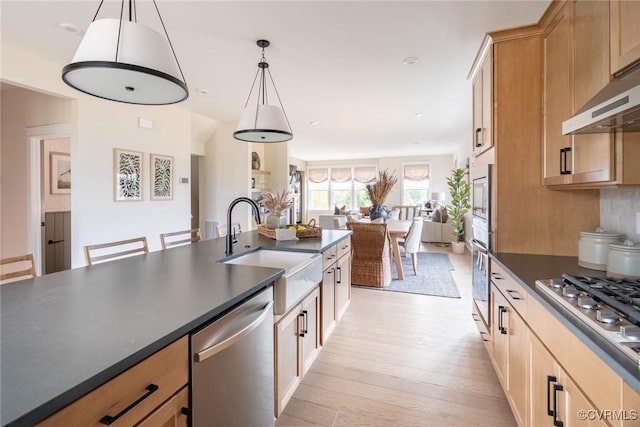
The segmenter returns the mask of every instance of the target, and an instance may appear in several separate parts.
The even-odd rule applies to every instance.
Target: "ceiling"
[[[260,60],[260,51],[254,41],[264,37],[273,43],[265,52],[273,77],[293,129],[294,138],[289,144],[289,155],[305,160],[326,160],[399,156],[451,154],[471,139],[471,84],[466,78],[485,32],[537,22],[550,1],[223,1],[175,1],[157,0],[158,5],[190,89],[190,98],[181,105],[196,113],[222,121],[238,121]],[[85,31],[100,1],[1,1],[1,43],[14,45],[42,56],[63,66],[69,62],[82,37],[61,29],[60,24],[69,23]],[[152,2],[137,0],[138,22],[160,29]],[[98,18],[118,17],[120,1],[106,0]],[[417,63],[408,66],[402,62],[406,57],[417,57]],[[197,89],[207,89],[210,93],[202,94]]]

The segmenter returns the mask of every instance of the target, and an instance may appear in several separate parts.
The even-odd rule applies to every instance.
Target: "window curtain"
[[[351,167],[347,167],[345,168],[331,168],[331,180],[334,182],[342,183],[346,182],[351,181],[352,177]]]
[[[328,168],[311,168],[307,170],[307,176],[308,180],[314,183],[319,183],[326,182],[329,178],[328,172]]]
[[[376,166],[371,167],[354,167],[354,178],[357,182],[366,184],[371,182],[375,180],[377,176]]]
[[[414,165],[404,165],[404,179],[411,181],[422,181],[426,180],[430,178],[429,169],[429,165],[425,164],[418,164]]]

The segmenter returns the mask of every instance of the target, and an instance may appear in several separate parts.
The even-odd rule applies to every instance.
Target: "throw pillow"
[[[434,222],[446,223],[448,218],[447,210],[443,207],[436,208],[433,212],[431,219]]]

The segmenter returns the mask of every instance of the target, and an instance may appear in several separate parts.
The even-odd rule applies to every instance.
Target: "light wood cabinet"
[[[610,44],[611,48],[610,59],[611,74],[615,74],[621,71],[640,60],[640,27],[638,23],[640,22],[640,2],[627,0],[618,1],[612,0],[610,3]]]
[[[319,290],[316,288],[286,314],[279,319],[275,325],[274,335],[275,347],[275,383],[276,393],[275,413],[278,417],[295,391],[300,381],[315,359],[319,351],[319,344],[318,313],[320,301]]]
[[[594,229],[599,225],[599,191],[585,190],[559,193],[543,186],[541,175],[545,161],[543,157],[543,70],[544,34],[538,26],[489,33],[483,45],[488,41],[492,43],[492,61],[493,87],[492,134],[493,146],[471,161],[471,172],[478,165],[493,164],[492,175],[491,223],[493,234],[491,243],[493,251],[501,252],[562,255],[577,255],[577,236],[581,230]],[[582,214],[558,220],[555,212],[540,207],[570,205]],[[482,50],[476,58],[475,64],[479,62],[482,55]]]
[[[324,345],[338,322],[342,317],[348,306],[351,300],[351,245],[350,236],[323,252],[323,281],[321,285],[321,337],[320,335],[321,344]]]
[[[165,425],[186,426],[186,416],[181,416],[182,408],[188,411],[188,406],[184,397],[188,380],[189,349],[188,348],[188,337],[184,337],[161,350],[74,402],[37,425],[41,427],[70,427],[103,426],[102,419],[114,426],[133,426],[147,418],[154,420],[173,420],[174,424],[157,424],[153,421],[140,425],[148,426]],[[164,402],[174,402],[165,407]]]
[[[477,68],[475,76],[472,83],[473,107],[473,155],[478,156],[493,146],[492,130],[493,126],[492,120],[493,116],[492,112],[493,104],[493,85],[492,81],[493,77],[492,67],[493,61],[493,48],[490,42],[481,49],[484,51]]]
[[[568,119],[581,108],[610,81],[608,58],[609,45],[608,38],[608,17],[609,11],[607,2],[596,2],[585,0],[579,0],[575,2],[566,2],[546,30],[545,38],[544,99],[545,116],[544,129],[545,145],[544,184],[550,186],[580,184],[607,183],[615,179],[614,159],[614,135],[606,133],[582,135],[562,135],[562,122]]]
[[[598,416],[598,412],[582,391],[560,366],[551,354],[535,336],[531,335],[529,344],[531,365],[531,373],[530,388],[531,398],[529,426],[561,425],[565,427],[582,426],[607,426],[608,424]]]
[[[491,289],[492,313],[494,321],[492,326],[493,346],[493,356],[494,366],[499,379],[502,384],[516,420],[519,426],[525,426],[527,398],[527,389],[522,385],[527,384],[528,361],[527,352],[528,329],[525,323],[500,291],[492,284]]]
[[[188,411],[184,410],[188,407],[188,387],[184,387],[183,389],[157,409],[140,423],[135,427],[188,427]]]
[[[635,185],[640,183],[640,177],[631,171],[630,159],[640,154],[637,144],[633,145],[634,136],[620,132],[573,135],[562,135],[562,123],[580,110],[610,82],[610,47],[610,3],[605,1],[575,0],[566,2],[554,11],[545,30],[544,53],[544,157],[543,180],[545,185],[556,189],[598,188],[616,185]],[[611,2],[611,11],[615,7]]]

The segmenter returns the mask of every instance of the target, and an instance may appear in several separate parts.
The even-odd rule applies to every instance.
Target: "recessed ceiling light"
[[[404,58],[403,63],[406,65],[413,65],[417,63],[418,61],[418,57],[413,57],[412,56]]]
[[[422,112],[417,112],[413,114],[417,117],[421,117],[424,116],[424,113]]]
[[[317,121],[310,121],[309,124],[313,126],[315,126],[319,125],[319,122]]]
[[[71,33],[71,34],[80,35],[82,34],[82,30],[78,28],[74,25],[69,23],[61,23],[58,27],[65,31]]]
[[[205,88],[200,88],[195,90],[201,94],[206,95],[210,94],[210,90]]]

